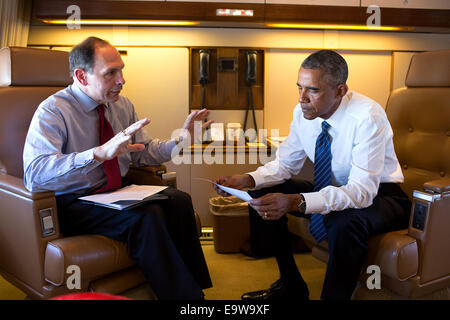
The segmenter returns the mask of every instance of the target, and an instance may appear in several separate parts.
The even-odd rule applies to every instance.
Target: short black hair
[[[302,68],[307,69],[321,69],[325,72],[326,81],[330,84],[334,86],[341,84],[345,84],[347,80],[348,76],[348,66],[345,60],[341,55],[334,51],[330,50],[320,50],[313,53],[306,58],[301,65]]]
[[[95,50],[97,46],[105,46],[110,45],[110,43],[102,39],[95,37],[89,37],[74,47],[70,52],[69,57],[70,75],[72,76],[75,69],[79,68],[91,73],[93,68],[95,64]]]

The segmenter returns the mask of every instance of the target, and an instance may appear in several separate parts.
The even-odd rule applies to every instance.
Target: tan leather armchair
[[[395,149],[405,178],[402,188],[410,197],[413,203],[408,229],[383,234],[372,237],[369,241],[369,249],[366,265],[379,265],[381,273],[381,285],[404,297],[415,298],[450,286],[450,110],[450,50],[442,51],[418,53],[411,60],[404,87],[392,92],[387,103],[386,112],[394,132]],[[312,255],[325,262],[328,260],[328,246],[326,240],[318,245],[309,232],[309,220],[289,216],[289,231],[302,237],[312,248]],[[363,282],[367,276],[365,267],[360,277]]]
[[[87,235],[72,237],[65,237],[59,232],[58,217],[54,192],[31,193],[24,187],[22,157],[23,148],[30,121],[37,107],[44,99],[73,82],[69,76],[68,52],[38,49],[13,47],[0,49],[0,150],[0,274],[14,285],[26,293],[32,299],[46,299],[54,296],[81,291],[94,291],[118,294],[145,282],[145,278],[128,255],[126,245],[101,236]],[[129,175],[133,182],[141,184],[170,184],[175,186],[174,177],[166,180],[161,177],[165,172],[165,167],[131,168]],[[66,269],[71,265],[79,265],[81,272],[81,290],[70,290],[66,285],[68,277],[73,273]]]

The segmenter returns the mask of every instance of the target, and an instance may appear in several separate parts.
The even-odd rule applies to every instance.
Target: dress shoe
[[[241,296],[242,300],[279,300],[286,299],[305,300],[309,300],[309,292],[307,287],[304,282],[289,287],[283,283],[282,279],[279,279],[271,285],[269,289],[256,291],[245,293]]]

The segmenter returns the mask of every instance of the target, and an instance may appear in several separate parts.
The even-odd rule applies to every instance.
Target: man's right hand
[[[249,175],[247,174],[243,174],[241,175],[224,176],[216,177],[214,180],[215,183],[221,185],[241,190],[242,189],[255,187],[255,182],[253,178]],[[214,184],[214,188],[217,193],[222,196],[229,196],[231,195],[227,193],[219,188],[215,185]]]
[[[96,160],[101,162],[112,159],[119,155],[131,152],[138,152],[144,150],[145,146],[142,144],[130,144],[132,136],[141,129],[145,126],[150,123],[150,119],[145,118],[136,122],[117,134],[106,143],[98,147],[94,148],[94,157]]]

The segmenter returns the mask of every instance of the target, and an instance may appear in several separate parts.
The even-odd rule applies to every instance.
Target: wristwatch
[[[301,193],[300,196],[300,200],[297,206],[298,207],[298,211],[302,214],[304,214],[306,211],[306,202],[304,197]]]

